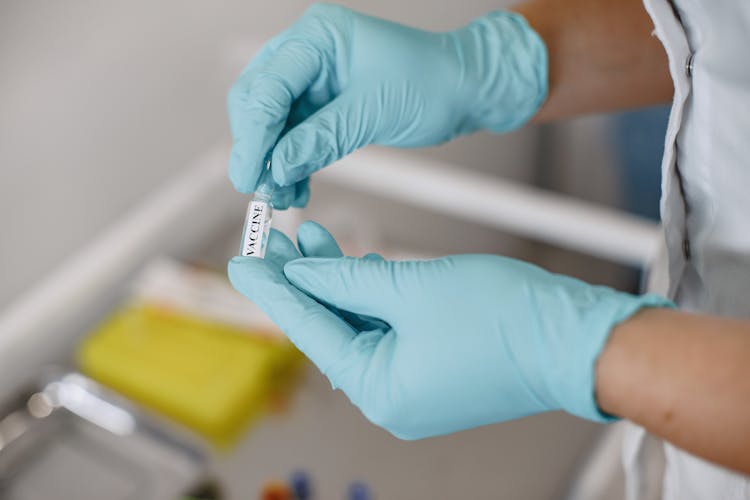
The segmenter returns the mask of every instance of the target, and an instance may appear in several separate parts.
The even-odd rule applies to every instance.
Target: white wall
[[[225,116],[225,93],[237,69],[228,70],[227,48],[247,39],[266,39],[293,21],[311,2],[296,0],[283,2],[178,0],[106,2],[95,0],[70,0],[60,3],[43,0],[3,0],[0,4],[0,308],[140,198],[173,175],[194,155],[228,135]],[[447,1],[349,0],[346,4],[370,13],[433,29],[452,28],[504,3],[485,0]],[[495,169],[502,157],[501,171],[523,177],[523,156],[515,160],[514,138],[476,137],[426,154],[465,160],[478,168]]]

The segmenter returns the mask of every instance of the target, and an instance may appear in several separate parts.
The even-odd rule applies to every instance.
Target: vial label
[[[266,235],[264,231],[269,209],[267,202],[257,201],[251,201],[248,208],[244,239],[242,249],[242,256],[251,256],[260,258],[264,257],[265,250],[264,239]]]

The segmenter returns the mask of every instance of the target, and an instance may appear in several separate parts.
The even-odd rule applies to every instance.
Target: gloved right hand
[[[410,147],[433,145],[482,128],[501,133],[521,126],[535,114],[547,95],[547,53],[543,42],[519,14],[502,11],[492,12],[455,31],[440,33],[428,32],[363,15],[340,6],[321,4],[312,6],[296,24],[267,43],[244,71],[229,94],[228,107],[234,143],[230,163],[230,178],[239,191],[247,193],[255,191],[264,158],[272,148],[273,177],[280,186],[273,200],[276,208],[305,205],[308,195],[307,176],[358,148],[372,143],[391,146]]]

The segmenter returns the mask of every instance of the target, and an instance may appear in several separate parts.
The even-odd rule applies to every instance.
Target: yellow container
[[[285,339],[187,315],[182,312],[141,304],[133,304],[119,311],[101,325],[80,346],[77,358],[83,372],[137,402],[169,417],[202,435],[218,447],[224,448],[235,442],[247,425],[265,409],[271,400],[287,387],[302,359],[301,354]]]

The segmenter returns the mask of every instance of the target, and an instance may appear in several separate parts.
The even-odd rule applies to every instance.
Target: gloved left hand
[[[265,260],[237,257],[229,263],[229,277],[236,288],[260,306],[337,387],[342,389],[367,418],[399,437],[411,439],[437,435],[559,408],[591,420],[607,420],[595,404],[595,362],[612,328],[646,306],[669,306],[669,302],[655,295],[633,296],[550,273],[521,261],[491,255],[461,255],[426,261],[392,262],[373,255],[362,258],[344,257],[333,239],[321,226],[306,222],[298,231],[299,253],[286,237],[273,231]]]

